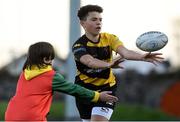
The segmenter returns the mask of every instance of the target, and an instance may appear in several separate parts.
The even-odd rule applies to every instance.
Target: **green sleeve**
[[[71,82],[66,81],[62,75],[58,73],[55,73],[52,83],[52,87],[53,91],[56,91],[64,93],[70,95],[81,98],[93,101],[94,97],[96,96],[94,91],[87,89],[76,84],[74,84]]]

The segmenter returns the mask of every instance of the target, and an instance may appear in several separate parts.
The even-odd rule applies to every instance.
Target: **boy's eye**
[[[92,19],[92,21],[96,21],[98,19]]]
[[[98,21],[98,19],[92,19],[92,21]],[[102,20],[103,19],[99,19],[100,23]]]

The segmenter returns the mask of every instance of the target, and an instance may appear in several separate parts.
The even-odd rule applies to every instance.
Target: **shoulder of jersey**
[[[114,35],[106,32],[102,32],[104,33],[101,33],[101,38],[108,38],[114,36],[116,35]]]

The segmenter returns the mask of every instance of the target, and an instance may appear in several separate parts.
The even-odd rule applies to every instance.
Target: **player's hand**
[[[143,60],[149,62],[153,63],[154,65],[158,65],[155,63],[161,63],[162,62],[164,58],[159,55],[162,55],[162,53],[154,53],[148,52],[150,53],[145,53],[143,56]]]
[[[102,91],[104,92],[100,92],[100,95],[99,100],[101,101],[113,103],[113,102],[117,102],[118,100],[118,98],[109,94],[113,93],[110,91]]]
[[[125,60],[120,56],[118,56],[118,57],[112,60],[111,65],[110,67],[113,68],[119,68],[123,69],[124,67],[119,64]]]

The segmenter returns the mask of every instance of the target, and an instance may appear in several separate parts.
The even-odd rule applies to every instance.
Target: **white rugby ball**
[[[163,33],[158,31],[148,31],[150,32],[146,32],[142,34],[137,38],[136,42],[136,46],[140,49],[147,52],[151,52],[156,51],[161,49],[166,45],[168,41],[168,36],[167,38],[166,34]]]

